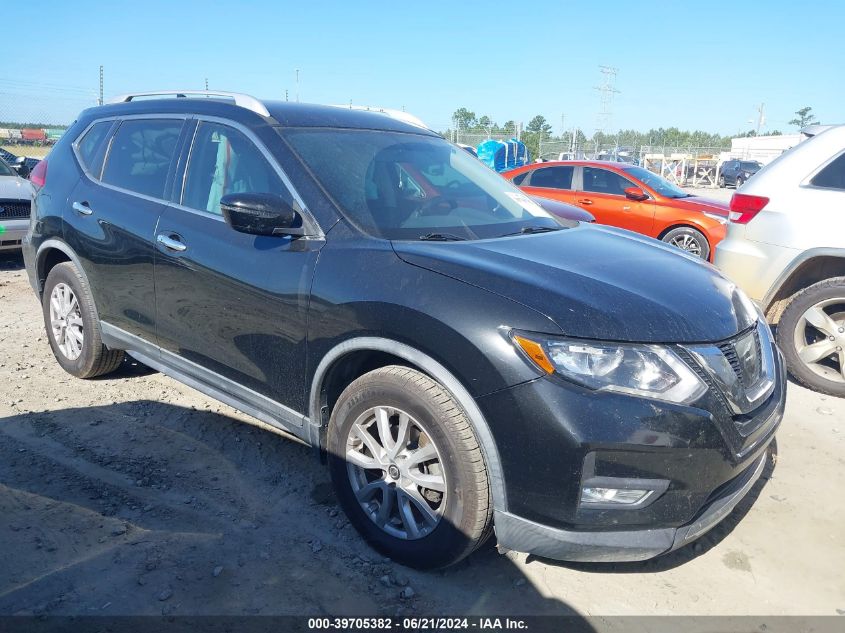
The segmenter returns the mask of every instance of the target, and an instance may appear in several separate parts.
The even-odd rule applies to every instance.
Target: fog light
[[[585,505],[594,504],[608,504],[631,505],[640,503],[644,501],[654,492],[653,490],[633,489],[622,489],[599,487],[582,487],[581,503]]]

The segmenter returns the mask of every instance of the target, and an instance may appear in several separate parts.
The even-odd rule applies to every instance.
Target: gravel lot
[[[44,334],[40,308],[28,284],[20,258],[0,258],[0,606],[0,614],[457,614],[803,614],[845,614],[845,506],[841,492],[845,462],[845,400],[825,397],[790,384],[787,414],[778,437],[777,467],[753,490],[754,508],[747,502],[697,544],[652,562],[617,565],[562,564],[514,554],[498,555],[492,543],[456,568],[436,573],[417,573],[380,558],[358,538],[334,503],[326,472],[309,448],[241,423],[245,416],[137,363],[129,362],[114,376],[83,382],[63,373],[52,357]]]

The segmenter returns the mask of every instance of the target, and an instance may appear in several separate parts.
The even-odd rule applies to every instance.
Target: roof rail
[[[421,119],[409,113],[402,111],[374,106],[355,105],[347,104],[333,106],[352,110],[369,111],[385,115],[397,120],[428,130],[430,129]]]
[[[232,99],[236,105],[247,109],[265,117],[269,117],[270,113],[261,101],[249,95],[238,93],[222,91],[196,90],[164,90],[160,91],[132,93],[118,96],[110,99],[108,103],[118,103],[129,102],[138,97],[174,96],[178,98],[187,98],[190,94],[191,96],[212,97],[224,97]]]

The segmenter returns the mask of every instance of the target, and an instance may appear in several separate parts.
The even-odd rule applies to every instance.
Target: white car
[[[845,397],[845,125],[832,126],[814,126],[803,131],[810,137],[763,168],[732,197],[728,237],[717,246],[715,264],[761,306],[770,322],[777,325],[777,338],[793,377],[806,386],[828,394]]]
[[[31,183],[17,174],[15,170],[0,158],[0,251],[21,250],[21,241],[27,230],[29,225],[31,203],[34,194]]]

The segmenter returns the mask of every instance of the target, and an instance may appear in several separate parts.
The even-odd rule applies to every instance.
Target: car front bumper
[[[29,219],[17,219],[13,220],[0,220],[0,247],[0,251],[15,250],[21,249],[21,242],[27,231],[29,226]]]
[[[542,525],[506,512],[495,511],[494,518],[496,536],[500,546],[552,559],[580,562],[626,562],[646,560],[685,546],[706,533],[726,517],[746,496],[763,473],[767,457],[765,452],[745,471],[728,485],[712,502],[707,505],[693,521],[678,528],[661,528],[646,530],[605,531],[597,532],[571,531]]]
[[[747,494],[759,478],[785,408],[786,376],[782,355],[773,344],[774,389],[756,410],[746,415],[732,417],[715,386],[693,406],[675,405],[631,396],[593,392],[552,378],[538,379],[477,399],[496,437],[507,438],[498,444],[505,485],[506,505],[495,509],[494,520],[498,542],[502,547],[560,560],[606,562],[644,560],[693,542],[724,518]],[[584,486],[654,490],[652,497],[638,506],[591,505],[581,502]]]

